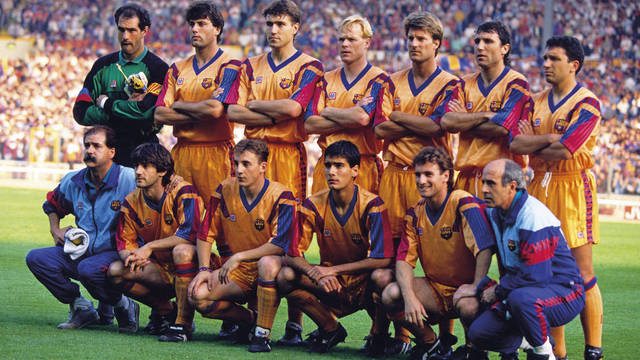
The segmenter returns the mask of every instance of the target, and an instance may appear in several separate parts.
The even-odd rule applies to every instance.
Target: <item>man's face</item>
[[[437,163],[427,162],[426,163],[416,166],[414,171],[416,184],[421,197],[426,199],[430,199],[440,194],[447,192],[450,173],[449,171],[442,171]]]
[[[355,177],[358,175],[359,165],[350,166],[346,158],[342,157],[331,157],[325,159],[324,163],[325,167],[325,176],[327,180],[328,187],[332,190],[339,191],[353,184]]]
[[[143,189],[151,188],[158,183],[162,184],[162,178],[166,173],[166,171],[158,172],[156,167],[151,164],[143,165],[145,164],[138,164],[135,166],[136,184],[137,187]]]
[[[139,18],[134,16],[130,18],[120,17],[117,25],[118,29],[118,38],[122,51],[126,57],[130,58],[142,51],[144,47],[144,38],[148,30],[147,26],[142,31],[139,27]]]
[[[476,34],[474,40],[474,56],[479,67],[484,68],[491,68],[503,63],[504,55],[506,55],[510,47],[510,44],[502,45],[498,35],[496,32],[482,32]]]
[[[407,46],[410,58],[412,62],[421,63],[433,59],[440,44],[439,40],[434,41],[432,35],[427,31],[423,29],[410,29],[407,34]]]
[[[208,17],[203,18],[195,20],[190,20],[189,24],[191,32],[191,43],[193,47],[198,48],[205,48],[213,43],[217,43],[217,37],[220,33],[220,28],[213,26],[213,25]]]
[[[84,137],[84,149],[85,147],[84,160],[85,164],[90,168],[97,168],[108,165],[112,160],[115,154],[115,148],[108,148],[106,145],[106,137],[104,131],[99,131]]]
[[[283,48],[293,42],[294,37],[299,28],[299,24],[293,22],[289,16],[284,14],[282,15],[268,15],[266,19],[266,36],[270,47],[275,49],[279,48]]]
[[[351,64],[363,58],[366,58],[367,50],[370,44],[370,39],[363,37],[362,26],[356,23],[354,23],[342,30],[339,37],[340,51],[340,58],[344,64]]]
[[[265,162],[261,162],[256,154],[251,151],[245,151],[239,154],[235,154],[235,166],[237,178],[240,186],[245,187],[250,187],[260,181],[265,175],[267,163]]]
[[[573,74],[574,77],[578,66],[578,61],[569,61],[568,57],[564,48],[560,47],[553,47],[547,49],[543,57],[544,61],[543,66],[545,78],[547,82],[553,85],[560,84]]]
[[[515,195],[515,182],[503,186],[502,181],[502,177],[504,173],[504,163],[500,162],[491,162],[483,169],[482,182],[482,191],[484,199],[488,207],[496,207],[508,210]]]

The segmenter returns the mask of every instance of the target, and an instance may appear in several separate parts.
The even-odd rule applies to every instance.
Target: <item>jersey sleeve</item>
[[[601,119],[600,104],[598,100],[592,97],[588,97],[579,102],[568,114],[567,119],[571,123],[559,141],[573,154],[592,136],[598,135],[594,131],[598,125]]]
[[[100,78],[102,73],[100,70],[107,65],[107,61],[103,58],[99,58],[94,64],[84,80],[83,87],[76,98],[73,109],[73,114],[75,121],[79,124],[84,126],[103,125],[108,123],[109,118],[105,111],[96,105],[95,101],[102,92]]]
[[[117,230],[115,235],[116,241],[116,246],[118,251],[125,250],[133,250],[139,248],[138,239],[138,234],[136,229],[136,225],[142,229],[143,225],[136,212],[129,202],[125,199],[122,205],[118,218]]]
[[[459,99],[461,95],[462,91],[462,86],[460,81],[455,79],[448,82],[436,97],[435,106],[433,113],[428,117],[432,120],[437,124],[440,125],[441,119],[446,113],[451,111],[450,106],[450,102],[455,99]]]
[[[222,230],[221,217],[225,215],[229,216],[229,213],[222,195],[222,184],[220,184],[211,196],[209,200],[209,206],[208,206],[203,219],[199,227],[198,234],[198,240],[205,241],[211,243],[215,242],[219,244],[224,235]]]
[[[419,239],[418,234],[418,220],[413,207],[407,211],[407,213],[404,218],[404,225],[400,243],[397,251],[396,260],[400,260],[406,262],[415,268],[418,257],[417,247]]]
[[[326,106],[326,90],[327,82],[323,76],[316,84],[312,98],[309,102],[305,111],[305,120],[311,116],[319,115]]]
[[[489,120],[494,123],[510,131],[514,126],[517,127],[518,122],[523,119],[527,119],[527,115],[524,110],[531,97],[529,86],[526,80],[520,78],[512,80],[508,85],[502,100],[502,108]]]
[[[290,244],[287,254],[294,257],[303,256],[308,249],[313,238],[313,234],[316,233],[318,235],[322,233],[318,231],[323,227],[321,225],[323,220],[312,201],[305,199],[300,206],[298,210],[298,236]]]
[[[366,222],[368,230],[370,247],[369,256],[371,258],[392,258],[395,256],[388,212],[384,203],[380,197],[377,197],[370,201],[364,213],[366,218]]]
[[[199,228],[201,224],[203,204],[203,202],[196,189],[193,185],[186,185],[178,190],[174,201],[173,214],[179,223],[179,227],[176,231],[175,235],[189,241],[194,244],[196,243]]]
[[[494,246],[495,242],[493,234],[483,208],[484,206],[483,201],[475,197],[471,196],[460,199],[458,206],[458,213],[461,219],[461,224],[466,246],[474,255],[483,250]]]
[[[372,118],[374,127],[383,122],[388,120],[391,113],[394,109],[396,102],[397,91],[395,85],[390,77],[385,74],[380,74],[385,76],[379,79],[377,83],[380,85],[381,81],[383,86],[379,87],[372,84],[371,88],[365,96],[368,95],[375,99],[375,107],[372,112],[366,111],[369,109],[362,107]],[[374,92],[377,88],[377,93],[374,98]],[[372,101],[369,105],[373,105]]]
[[[178,78],[179,74],[178,68],[174,62],[170,67],[165,76],[162,87],[157,99],[156,106],[160,106],[171,107],[175,100],[176,88],[176,82]]]
[[[232,94],[237,94],[237,88],[239,84],[236,80],[240,74],[242,63],[238,60],[234,59],[224,64],[220,67],[216,81],[217,86],[224,90],[217,96],[212,99],[217,100],[224,104],[229,104],[231,99],[233,99]]]
[[[295,89],[289,99],[296,101],[301,105],[302,109],[306,109],[313,96],[317,83],[323,76],[323,66],[319,61],[315,60],[303,65],[295,76],[294,81]]]
[[[55,189],[47,193],[46,200],[43,204],[43,210],[47,215],[54,212],[58,215],[59,218],[62,218],[69,214],[73,212],[73,203],[69,200],[61,189],[60,183]]]
[[[532,122],[535,103],[531,96],[523,108],[523,113],[520,121],[527,121],[533,126]],[[517,121],[509,130],[509,145],[517,136],[521,135]]]
[[[297,236],[297,226],[296,201],[292,192],[288,191],[283,191],[276,202],[268,219],[272,229],[271,238],[269,242],[280,247],[285,251],[288,251],[290,245]]]
[[[229,94],[226,99],[228,104],[235,104],[245,106],[249,100],[249,95],[251,92],[251,83],[254,79],[252,66],[250,60],[246,59],[241,65],[240,72],[236,78],[232,86]]]

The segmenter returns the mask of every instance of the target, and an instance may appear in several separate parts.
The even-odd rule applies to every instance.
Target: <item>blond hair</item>
[[[347,29],[354,24],[360,24],[362,31],[362,38],[371,38],[373,34],[372,28],[369,22],[363,17],[359,15],[353,15],[344,19],[341,23],[339,27],[340,31]]]

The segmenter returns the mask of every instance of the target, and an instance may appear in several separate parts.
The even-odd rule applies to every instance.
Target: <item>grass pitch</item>
[[[154,336],[143,335],[142,330],[134,335],[118,334],[116,325],[104,327],[96,326],[80,330],[57,330],[56,325],[66,319],[68,306],[60,303],[36,280],[25,265],[24,257],[31,248],[51,246],[53,242],[49,232],[47,219],[41,209],[46,191],[0,188],[0,208],[3,213],[0,217],[0,242],[2,246],[0,253],[0,326],[0,359],[248,359],[261,358],[278,359],[321,358],[364,358],[357,351],[363,343],[362,338],[368,333],[370,321],[364,310],[341,320],[349,334],[345,343],[339,345],[328,354],[311,356],[302,349],[273,348],[269,354],[249,354],[244,347],[236,347],[227,342],[215,340],[221,322],[203,318],[196,313],[196,331],[193,342],[181,344],[159,343]],[[640,332],[640,246],[637,235],[640,230],[640,225],[619,223],[601,223],[601,244],[595,247],[594,262],[599,285],[604,298],[604,339],[605,359],[638,359],[636,345]],[[566,334],[569,358],[575,360],[582,358],[583,340],[580,322],[576,319],[566,327]],[[278,339],[283,333],[286,316],[286,301],[282,301],[273,331],[273,338]],[[317,327],[305,316],[305,334]],[[141,324],[146,324],[149,309],[142,305]],[[456,323],[456,335],[463,340],[462,326]],[[72,225],[72,217],[63,219],[63,225]],[[310,261],[317,261],[317,252],[311,251]],[[498,359],[493,353],[491,359]],[[84,290],[84,296],[90,298]]]

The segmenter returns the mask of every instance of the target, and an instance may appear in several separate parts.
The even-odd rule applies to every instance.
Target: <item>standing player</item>
[[[118,39],[122,49],[98,59],[85,79],[83,87],[76,99],[73,110],[74,119],[78,124],[87,126],[100,124],[108,126],[115,130],[117,142],[114,162],[126,166],[132,166],[130,154],[137,145],[148,142],[158,142],[156,134],[160,129],[154,126],[153,117],[153,108],[162,87],[162,82],[168,68],[167,64],[145,47],[144,38],[150,30],[151,23],[148,11],[136,4],[127,4],[117,9],[114,16],[118,31]],[[129,80],[138,82],[142,85],[139,89],[129,90]]]
[[[176,166],[176,173],[195,186],[207,205],[218,184],[233,173],[232,139],[233,127],[228,121],[225,111],[226,101],[240,68],[240,62],[221,50],[218,45],[224,26],[224,20],[217,7],[212,2],[196,2],[191,4],[186,13],[186,20],[191,28],[191,42],[196,54],[182,61],[172,64],[166,75],[162,91],[159,96],[155,113],[155,122],[162,124],[173,125],[173,133],[178,142],[172,151]]]
[[[533,96],[535,103],[532,123],[523,121],[515,132],[510,147],[514,153],[531,154],[531,163],[535,176],[529,187],[531,194],[541,201],[560,219],[563,232],[580,269],[585,284],[586,302],[581,317],[585,338],[585,360],[602,359],[601,339],[603,306],[592,263],[592,245],[599,243],[599,226],[595,179],[590,170],[594,165],[593,150],[599,130],[601,115],[599,101],[595,95],[576,81],[576,76],[583,65],[584,55],[581,44],[575,37],[559,36],[547,40],[544,67],[545,78],[553,87]],[[563,328],[551,329],[556,342],[555,353],[560,359],[566,356]]]
[[[342,140],[331,144],[325,151],[325,172],[329,188],[307,198],[300,208],[300,238],[291,244],[286,260],[288,267],[283,268],[278,276],[278,288],[287,299],[305,312],[319,327],[317,334],[311,338],[310,352],[324,353],[347,337],[346,330],[335,320],[371,305],[368,284],[372,270],[389,266],[393,257],[393,248],[386,209],[380,197],[356,186],[354,181],[358,174],[360,158],[358,148],[352,143]],[[302,255],[308,248],[315,234],[317,238],[320,255],[320,264],[313,266]]]
[[[268,166],[269,150],[263,141],[252,139],[246,139],[239,142],[235,148],[236,177],[230,177],[222,182],[212,197],[198,236],[197,249],[200,268],[198,274],[189,286],[190,300],[205,317],[232,321],[240,325],[237,335],[237,343],[247,343],[250,329],[257,319],[257,314],[237,304],[254,299],[259,286],[274,288],[277,272],[271,275],[260,266],[258,260],[268,255],[283,255],[289,244],[296,235],[296,203],[292,193],[281,184],[266,179],[264,175]],[[211,247],[214,240],[223,263],[220,269],[212,270],[210,260]],[[259,314],[263,312],[258,302]]]
[[[304,112],[312,98],[316,84],[323,74],[322,65],[318,60],[294,48],[294,38],[299,29],[302,14],[297,5],[291,0],[278,0],[271,3],[263,12],[266,19],[266,34],[271,52],[247,59],[242,65],[242,69],[228,101],[237,103],[228,107],[229,120],[246,125],[245,134],[248,138],[266,140],[269,150],[268,167],[266,171],[266,178],[281,183],[292,190],[298,202],[305,198],[307,182],[306,150],[303,143],[307,138],[303,122]]]
[[[451,102],[450,106],[452,110],[442,118],[442,128],[449,132],[461,132],[455,167],[459,172],[456,182],[456,187],[479,197],[480,193],[482,168],[489,162],[499,158],[511,158],[521,166],[526,167],[526,157],[509,152],[509,131],[522,119],[528,119],[530,96],[528,82],[523,75],[509,68],[510,34],[505,25],[497,21],[490,21],[480,25],[476,31],[474,42],[474,55],[480,71],[463,77],[464,97]]]
[[[185,182],[176,185],[170,193],[165,192],[165,188],[174,172],[174,164],[169,151],[159,144],[147,143],[137,147],[131,155],[135,168],[137,189],[127,196],[122,206],[116,239],[120,260],[110,264],[108,274],[112,282],[121,287],[126,294],[149,306],[160,316],[167,316],[170,312],[174,321],[159,338],[160,341],[185,341],[190,340],[194,311],[187,299],[187,288],[196,273],[196,254],[195,243],[204,203],[193,186]],[[173,306],[170,300],[175,295],[177,303]]]
[[[323,151],[334,142],[344,139],[353,143],[359,148],[361,156],[359,175],[356,182],[361,188],[374,193],[378,192],[379,180],[382,173],[382,162],[377,156],[381,149],[381,144],[373,132],[374,117],[382,117],[383,95],[383,84],[389,83],[388,77],[383,70],[368,63],[367,53],[373,33],[371,26],[367,20],[356,14],[343,20],[339,28],[340,57],[344,66],[324,74],[324,81],[318,83],[320,94],[312,104],[312,115],[305,120],[305,128],[307,132],[320,134],[318,144]],[[314,194],[327,187],[324,171],[324,157],[320,157],[314,169],[313,175],[312,192]],[[371,97],[365,106],[361,101],[367,96]]]
[[[397,281],[385,287],[382,293],[382,301],[391,313],[391,317],[404,320],[403,325],[407,326],[416,336],[417,343],[412,352],[413,358],[424,358],[432,356],[448,356],[457,339],[449,333],[443,333],[437,338],[429,325],[468,314],[458,314],[453,301],[454,295],[459,287],[464,284],[473,288],[487,275],[492,254],[490,247],[494,242],[491,230],[477,199],[465,191],[453,189],[453,165],[449,154],[442,148],[426,147],[414,158],[412,165],[415,173],[415,181],[422,200],[407,211],[402,241],[398,249],[395,274]],[[419,258],[425,277],[414,277],[414,268]]]

